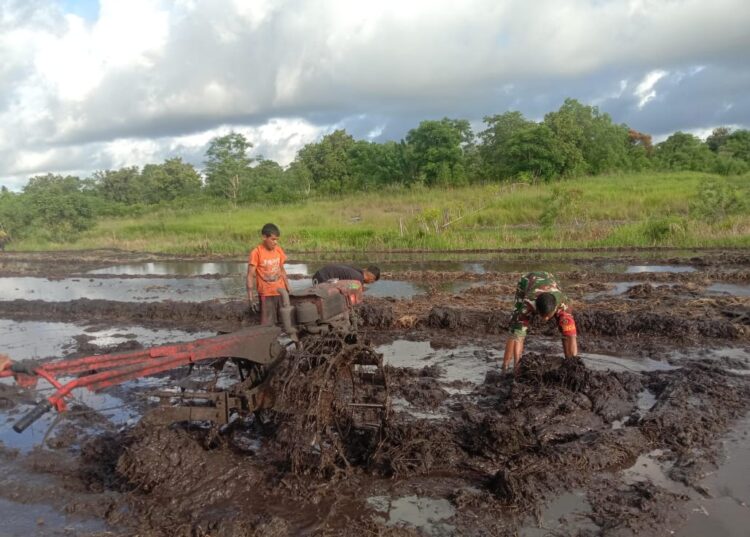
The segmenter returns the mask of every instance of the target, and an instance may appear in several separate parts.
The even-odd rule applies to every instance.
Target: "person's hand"
[[[249,294],[249,308],[252,313],[258,313],[259,311],[259,304],[257,295],[253,294]]]

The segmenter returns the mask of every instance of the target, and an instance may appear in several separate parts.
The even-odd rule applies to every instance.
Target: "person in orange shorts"
[[[278,245],[280,230],[275,224],[268,223],[261,229],[262,239],[260,244],[250,252],[248,262],[247,281],[246,281],[248,297],[251,308],[255,310],[259,302],[261,322],[262,325],[272,325],[277,324],[280,318],[279,311],[281,300],[279,289],[289,290],[288,280],[284,267],[287,258],[282,248]]]

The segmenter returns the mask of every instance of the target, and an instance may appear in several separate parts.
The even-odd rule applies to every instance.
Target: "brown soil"
[[[485,283],[456,294],[437,291],[408,300],[368,299],[357,309],[363,334],[359,345],[336,346],[329,341],[291,354],[274,381],[285,411],[239,419],[221,429],[203,424],[156,426],[145,422],[116,429],[97,413],[75,408],[43,446],[26,454],[0,446],[0,498],[23,504],[45,503],[65,513],[107,521],[114,535],[180,536],[383,535],[518,535],[519,527],[532,525],[545,504],[566,491],[581,490],[589,506],[585,523],[566,528],[565,535],[664,535],[679,527],[687,497],[652,482],[627,482],[620,472],[656,449],[670,479],[701,493],[701,477],[721,463],[720,439],[750,408],[750,377],[732,372],[750,367],[749,361],[731,357],[709,361],[700,357],[707,347],[747,347],[750,336],[750,298],[705,295],[705,286],[715,281],[748,281],[750,255],[739,251],[690,259],[693,266],[709,267],[697,273],[613,275],[599,272],[566,274],[583,351],[671,360],[678,368],[644,372],[592,370],[579,360],[565,360],[538,343],[560,346],[554,324],[534,325],[517,375],[504,375],[492,369],[481,384],[450,381],[441,367],[386,368],[391,396],[407,401],[410,410],[392,413],[384,427],[371,436],[358,435],[334,405],[318,405],[330,371],[374,354],[367,340],[385,342],[406,337],[433,341],[433,348],[469,343],[497,350],[507,329],[515,274],[459,275]],[[0,318],[172,327],[185,330],[232,329],[257,322],[244,303],[126,303],[92,300],[57,303],[19,300],[0,302]],[[452,511],[431,530],[390,524],[369,498],[411,496],[444,500]],[[92,252],[77,263],[69,256],[54,272],[59,276],[132,259],[116,252]],[[30,400],[28,393],[0,384],[0,411],[11,416]],[[27,263],[31,275],[51,254],[14,254],[14,263]],[[588,295],[608,290],[613,281],[644,281],[621,295]],[[77,355],[100,351],[85,336],[77,339]],[[124,390],[117,394],[139,408],[148,405],[135,392]],[[423,281],[448,281],[448,273],[408,274]],[[653,395],[653,405],[638,403],[645,393]],[[652,281],[678,284],[671,288],[651,286]],[[671,353],[677,349],[690,358],[676,360]],[[746,266],[730,271],[722,267],[728,263]]]

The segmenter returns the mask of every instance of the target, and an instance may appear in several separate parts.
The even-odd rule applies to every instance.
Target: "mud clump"
[[[669,374],[662,372],[653,372],[646,375],[650,378],[649,386],[657,395],[657,400],[654,406],[642,420],[640,426],[645,433],[654,441],[679,453],[683,453],[694,448],[703,448],[710,445],[715,437],[726,430],[730,421],[738,418],[750,408],[750,387],[744,378],[727,372],[715,364],[696,362],[692,362]]]
[[[246,302],[242,301],[221,302],[217,301],[203,302],[121,302],[105,300],[82,299],[64,302],[48,302],[40,300],[13,300],[0,303],[0,316],[17,320],[42,319],[56,321],[83,321],[137,324],[151,326],[178,327],[185,330],[207,328],[239,327],[257,319],[257,315],[250,312]]]
[[[444,388],[438,378],[444,375],[445,370],[437,365],[430,365],[421,369],[407,368],[395,368],[387,365],[385,369],[388,375],[389,391],[391,395],[401,397],[416,408],[433,410],[440,406],[450,396]]]
[[[640,421],[638,425],[651,442],[657,446],[671,450],[675,456],[675,462],[669,473],[671,478],[693,487],[718,460],[719,454],[715,441],[718,436],[726,432],[732,422],[750,410],[750,385],[745,377],[729,373],[716,364],[700,362],[692,362],[673,372],[654,372],[648,374],[650,389],[658,395],[654,406]]]
[[[549,491],[572,488],[583,484],[594,475],[605,470],[622,468],[631,465],[647,447],[647,439],[636,429],[628,428],[616,430],[606,430],[589,433],[575,440],[548,446],[522,453],[508,461],[493,477],[490,483],[490,487],[500,499],[510,506],[521,508],[527,508],[537,503]]]
[[[588,496],[593,512],[587,516],[600,528],[594,531],[586,529],[579,533],[579,537],[595,537],[601,535],[627,536],[635,534],[651,534],[666,535],[675,531],[668,531],[679,515],[674,509],[676,501],[683,501],[688,498],[662,489],[647,481],[631,484],[615,486],[608,482],[600,491],[597,486]]]
[[[312,473],[320,477],[330,478],[349,471],[354,466],[365,466],[376,449],[387,414],[387,379],[382,364],[382,357],[369,346],[360,344],[349,344],[339,336],[330,335],[306,339],[303,349],[292,351],[270,378],[268,387],[274,398],[273,410],[275,427],[274,440],[278,447],[277,452],[284,455],[284,461],[293,473],[302,475]]]
[[[384,432],[384,438],[371,463],[371,468],[379,474],[390,477],[403,477],[417,475],[426,475],[436,469],[455,468],[466,456],[457,441],[457,431],[450,423],[437,425],[433,420],[411,420],[404,422],[389,423]]]
[[[381,329],[390,328],[394,323],[395,317],[391,304],[383,303],[365,302],[358,305],[355,310],[359,321],[362,326]]]

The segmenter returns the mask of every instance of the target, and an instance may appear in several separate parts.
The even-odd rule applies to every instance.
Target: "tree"
[[[211,195],[228,199],[234,206],[238,202],[243,182],[249,178],[252,159],[246,154],[254,146],[240,133],[232,132],[227,135],[213,138],[210,142],[207,150],[205,163],[206,189]]]
[[[90,201],[86,195],[81,191],[82,183],[78,177],[48,174],[31,178],[23,191],[25,209],[28,214],[26,224],[28,228],[23,232],[34,232],[56,241],[68,241],[73,239],[81,232],[91,227],[94,222]]]
[[[712,132],[706,139],[706,143],[710,150],[717,154],[722,146],[723,146],[731,132],[731,129],[727,127],[716,127]]]
[[[301,197],[301,192],[295,191],[295,186],[291,185],[282,168],[279,164],[272,160],[267,160],[260,157],[257,162],[257,165],[251,169],[250,177],[245,183],[242,188],[241,198],[246,201],[261,201],[267,203],[279,203],[292,201]]]
[[[640,171],[648,169],[652,166],[651,159],[654,152],[654,146],[652,140],[651,135],[640,132],[634,129],[628,129],[628,158],[630,162],[629,167],[631,170]]]
[[[404,143],[389,141],[382,144],[364,141],[358,141],[350,148],[350,160],[352,172],[355,177],[356,184],[365,189],[374,188],[390,184],[410,184],[414,178],[409,162],[407,147]]]
[[[93,174],[97,195],[103,199],[114,202],[126,204],[133,204],[142,201],[142,193],[139,182],[140,176],[138,167],[135,166],[131,167],[125,167],[118,170],[110,170],[98,171]]]
[[[439,121],[422,121],[416,129],[410,130],[405,140],[411,148],[411,157],[414,163],[418,174],[424,177],[425,183],[429,185],[444,184],[461,184],[466,180],[463,164],[463,149],[462,144],[466,144],[471,138],[471,131],[468,121],[445,118]]]
[[[192,165],[183,162],[180,157],[168,159],[162,164],[149,164],[143,167],[139,183],[142,189],[142,199],[149,203],[155,203],[172,200],[197,194],[202,186],[200,176]]]
[[[324,136],[320,142],[308,144],[298,152],[297,159],[301,165],[305,166],[310,172],[313,184],[317,190],[324,193],[339,194],[356,189],[356,183],[351,164],[350,153],[355,143],[354,138],[343,129]]]
[[[500,115],[486,116],[483,121],[487,125],[487,129],[479,133],[480,142],[479,149],[479,154],[481,158],[481,175],[489,179],[496,180],[506,179],[512,176],[514,167],[508,153],[508,142],[515,133],[535,126],[534,122],[527,120],[519,111],[512,111]]]
[[[532,127],[518,131],[509,138],[507,151],[509,160],[512,164],[511,170],[514,175],[523,174],[529,174],[533,177],[548,181],[563,174],[566,168],[566,155],[565,150],[561,145],[560,140],[546,124],[539,124]]]
[[[742,160],[749,164],[750,164],[750,130],[736,130],[727,136],[724,143],[719,148],[719,154]]]
[[[573,99],[567,98],[557,112],[548,113],[545,117],[544,122],[560,140],[560,146],[565,157],[565,162],[563,175],[572,175],[582,173],[598,174],[628,168],[628,130],[626,126],[613,124],[609,115],[600,113],[597,107],[586,106]]]
[[[715,166],[715,157],[706,144],[702,143],[696,136],[678,131],[656,146],[654,157],[657,164],[661,169],[677,171],[709,171]]]

